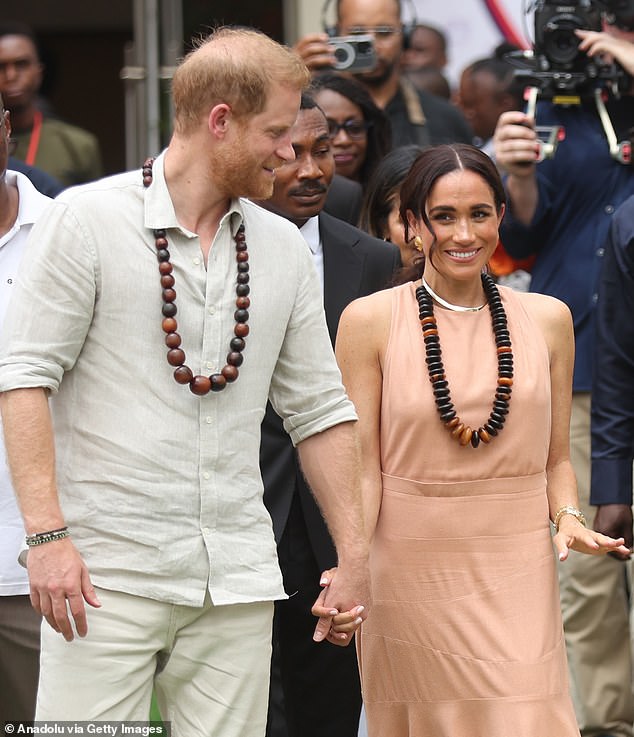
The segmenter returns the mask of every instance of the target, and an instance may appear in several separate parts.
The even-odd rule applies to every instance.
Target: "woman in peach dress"
[[[401,190],[401,216],[424,257],[404,284],[353,302],[342,315],[336,348],[344,381],[359,414],[363,457],[363,482],[368,524],[374,529],[370,563],[373,606],[357,637],[369,737],[579,737],[569,693],[551,523],[555,524],[554,546],[563,565],[570,549],[598,555],[625,545],[584,527],[568,447],[573,351],[572,321],[567,306],[551,297],[497,287],[483,271],[496,245],[506,197],[498,173],[488,157],[469,145],[427,148],[417,160]]]

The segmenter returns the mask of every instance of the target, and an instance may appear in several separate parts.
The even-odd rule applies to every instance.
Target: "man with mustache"
[[[312,641],[314,622],[311,607],[319,593],[319,573],[338,564],[335,550],[324,520],[301,471],[297,455],[278,417],[269,404],[263,425],[260,463],[264,484],[264,502],[271,514],[286,591],[290,598],[276,603],[274,618],[274,661],[279,662],[288,732],[274,722],[270,708],[267,737],[318,737],[357,737],[361,698],[355,650]],[[322,211],[334,172],[334,161],[325,114],[305,92],[301,99],[299,115],[290,133],[295,159],[286,162],[278,169],[272,198],[257,203],[294,223],[307,241],[323,286],[324,304],[330,336],[334,344],[340,314],[349,302],[385,287],[395,269],[400,265],[398,249]],[[272,695],[280,687],[274,671]]]

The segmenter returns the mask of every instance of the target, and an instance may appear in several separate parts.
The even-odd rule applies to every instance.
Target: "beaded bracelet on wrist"
[[[27,546],[31,547],[36,546],[50,542],[63,539],[69,536],[70,534],[67,527],[64,527],[40,533],[36,533],[32,535],[27,535],[25,539]]]

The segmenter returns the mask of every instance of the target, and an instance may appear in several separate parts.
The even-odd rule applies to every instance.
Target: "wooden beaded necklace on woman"
[[[441,421],[450,432],[452,437],[462,446],[470,445],[476,449],[482,442],[487,444],[502,431],[509,409],[509,405],[513,382],[513,354],[506,314],[496,284],[488,274],[482,274],[481,278],[490,311],[497,352],[498,373],[496,390],[492,409],[487,421],[475,431],[460,420],[453,405],[442,359],[442,355],[432,296],[422,285],[415,290],[419,308],[419,314],[425,346],[427,367],[436,405]],[[464,310],[442,301],[449,309]],[[470,308],[476,311],[480,308]]]
[[[166,335],[165,342],[168,348],[167,362],[175,368],[173,375],[176,382],[183,385],[188,385],[192,393],[199,396],[205,395],[211,391],[216,392],[223,390],[227,384],[236,381],[239,373],[237,368],[243,364],[243,352],[246,344],[244,339],[249,333],[248,325],[250,300],[248,250],[245,238],[244,225],[241,224],[234,238],[237,265],[236,302],[234,336],[230,342],[230,350],[227,356],[227,363],[219,373],[214,373],[209,376],[194,375],[191,369],[185,364],[186,356],[181,347],[181,337],[177,331],[178,326],[175,317],[177,313],[175,283],[165,229],[154,229],[156,254],[158,260],[163,303],[162,310],[163,317],[162,328]],[[153,180],[152,170],[154,159],[148,157],[143,166],[142,171],[144,187],[149,187]]]

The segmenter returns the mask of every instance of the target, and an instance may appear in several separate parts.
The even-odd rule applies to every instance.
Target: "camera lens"
[[[549,22],[544,30],[544,52],[553,64],[565,66],[570,64],[575,61],[579,53],[578,48],[580,40],[576,36],[574,31],[584,27],[582,20],[573,16],[563,17],[554,16]]]
[[[348,68],[353,62],[355,58],[355,53],[353,47],[347,43],[338,43],[333,49],[333,53],[336,60],[334,68],[338,70],[343,70]]]

